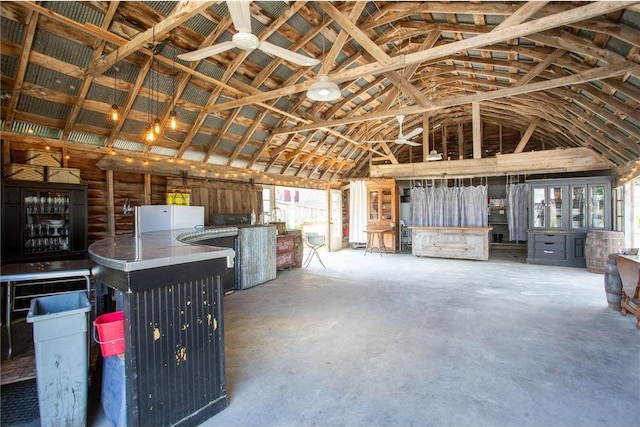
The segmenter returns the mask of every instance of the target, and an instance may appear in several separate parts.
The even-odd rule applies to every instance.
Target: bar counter
[[[233,263],[234,253],[233,249],[188,244],[181,241],[196,232],[190,229],[143,233],[137,236],[117,236],[93,243],[89,248],[89,256],[97,264],[93,270],[96,281],[96,295],[100,294],[99,287],[104,286],[122,291],[122,310],[124,314],[126,419],[127,426],[196,426],[227,407],[222,300],[223,293],[221,277]]]

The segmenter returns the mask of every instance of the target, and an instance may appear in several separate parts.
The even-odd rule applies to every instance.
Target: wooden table
[[[384,233],[393,231],[393,228],[385,227],[383,228],[371,227],[364,230],[367,235],[367,244],[364,253],[365,257],[367,252],[372,253],[373,249],[376,248],[382,257],[383,250],[386,254],[387,250],[384,240]],[[374,244],[376,238],[378,243],[376,247]]]
[[[637,320],[636,327],[640,330],[640,310],[638,306],[638,300],[640,297],[640,256],[636,255],[619,255],[616,259],[618,270],[623,286],[622,302],[622,309],[621,313],[625,315],[629,313],[635,314]]]
[[[43,292],[38,286],[49,284],[65,284],[71,279],[83,279],[86,284],[87,297],[90,297],[91,285],[91,270],[92,262],[88,260],[66,260],[64,261],[55,261],[11,264],[3,266],[0,276],[0,283],[7,283],[6,298],[6,315],[8,346],[8,358],[11,357],[12,349],[11,326],[11,314],[15,311],[14,303],[17,298],[29,299],[39,296],[44,296],[67,291],[58,292],[54,290],[49,292]],[[30,287],[32,291],[20,297],[16,296],[16,287]]]

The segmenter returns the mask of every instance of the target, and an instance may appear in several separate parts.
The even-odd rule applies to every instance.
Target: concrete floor
[[[224,313],[228,407],[201,425],[210,426],[640,426],[640,335],[631,316],[624,317],[607,307],[603,276],[582,269],[524,264],[525,252],[510,250],[492,250],[489,262],[412,257],[408,254],[364,254],[363,249],[321,253],[326,270],[314,259],[308,268],[279,272],[276,280],[224,297]],[[110,427],[96,399],[90,400],[89,427]]]
[[[308,268],[280,272],[274,281],[226,296],[224,300],[228,407],[202,426],[465,426],[640,426],[640,335],[631,316],[624,317],[607,306],[602,276],[582,269],[524,264],[525,252],[493,250],[490,262],[420,258],[405,254],[363,256],[363,250],[346,250],[321,254],[326,270],[315,259]]]

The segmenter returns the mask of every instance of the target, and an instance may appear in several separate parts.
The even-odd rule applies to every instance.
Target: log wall
[[[258,216],[262,211],[262,186],[248,183],[209,180],[183,179],[150,174],[150,204],[165,204],[167,190],[185,185],[191,189],[191,206],[205,206],[205,224],[210,226],[212,213],[248,213],[255,211]],[[80,169],[81,183],[87,185],[88,201],[88,236],[89,244],[109,236],[109,218],[108,181],[107,172],[97,167],[97,162],[103,157],[103,153],[96,153],[67,150],[64,167]],[[130,207],[145,205],[145,174],[132,170],[131,172],[113,171],[113,221],[115,225],[115,235],[128,234],[134,232],[134,217],[133,212],[125,214],[123,210],[126,198],[130,199]],[[3,155],[2,163],[21,163],[25,157],[25,151],[34,146],[20,143],[11,143],[10,148],[5,148],[7,143],[3,141],[3,153],[9,153],[9,158]]]

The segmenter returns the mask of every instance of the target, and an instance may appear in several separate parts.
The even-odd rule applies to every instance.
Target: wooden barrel
[[[609,254],[614,253],[618,253],[619,249],[624,248],[624,233],[616,231],[588,231],[586,239],[585,252],[586,266],[588,271],[596,273],[604,273]]]
[[[608,257],[605,269],[604,285],[605,289],[608,306],[617,311],[621,311],[622,287],[623,289],[622,281],[618,271],[616,260],[619,254],[610,254]]]

